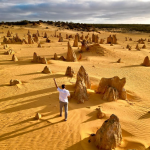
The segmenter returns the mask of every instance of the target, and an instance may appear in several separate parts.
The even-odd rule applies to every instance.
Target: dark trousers
[[[62,115],[63,108],[64,106],[65,112],[65,118],[67,121],[68,111],[68,104],[69,103],[60,101],[60,115]]]

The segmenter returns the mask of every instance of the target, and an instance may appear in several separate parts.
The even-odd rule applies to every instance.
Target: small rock
[[[37,120],[41,119],[41,117],[42,117],[40,113],[37,113],[35,116],[36,121]]]

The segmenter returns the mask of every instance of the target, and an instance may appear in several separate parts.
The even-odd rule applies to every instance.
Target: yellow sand
[[[56,52],[60,56],[66,56],[67,48],[67,44],[66,33],[75,35],[77,31],[67,30],[58,30],[57,35],[61,32],[65,42],[58,42],[58,38],[50,36],[54,35],[56,27],[47,25],[42,24],[42,25],[34,27],[30,25],[21,27],[17,26],[6,28],[0,26],[0,32],[4,32],[4,34],[0,34],[0,42],[4,41],[2,36],[6,36],[8,29],[15,35],[16,32],[22,38],[27,35],[28,28],[32,34],[39,30],[40,34],[46,31],[52,43],[45,43],[46,39],[41,37],[40,38],[42,48],[37,47],[38,44],[7,44],[15,51],[19,61],[17,62],[11,61],[12,56],[2,54],[8,50],[3,50],[3,45],[0,45],[0,150],[83,150],[96,150],[94,143],[90,143],[88,142],[90,134],[95,133],[100,128],[102,124],[111,114],[115,114],[119,117],[123,134],[123,140],[121,146],[116,149],[119,150],[123,150],[132,149],[143,150],[150,145],[150,113],[147,112],[150,111],[150,68],[141,66],[141,65],[146,55],[150,56],[150,43],[146,42],[147,49],[135,50],[136,41],[141,38],[149,38],[149,34],[138,33],[126,34],[117,33],[118,43],[119,44],[112,46],[105,44],[100,45],[105,49],[105,55],[101,56],[98,51],[94,50],[88,52],[82,53],[82,60],[78,62],[67,62],[51,60]],[[76,100],[72,99],[69,102],[68,122],[64,122],[64,113],[63,117],[59,117],[59,103],[58,94],[53,81],[54,76],[59,86],[66,83],[66,87],[70,92],[74,92],[74,84],[77,78],[69,78],[64,75],[67,67],[71,66],[74,70],[77,73],[81,65],[84,66],[91,79],[92,85],[92,89],[88,90],[89,96],[89,101],[87,101],[83,104],[77,104]],[[101,100],[99,94],[95,94],[94,89],[98,86],[99,82],[102,77],[114,77],[112,76],[126,77],[127,81],[125,87],[128,92],[128,102],[123,100],[119,100],[116,102],[109,102]],[[53,74],[43,74],[41,72],[46,64],[31,63],[34,51],[40,56],[45,56],[49,62],[48,66],[52,70]],[[100,105],[102,109],[106,114],[106,117],[102,119],[97,119],[97,113],[95,109]],[[9,81],[12,79],[17,79],[22,81],[23,85],[9,86]],[[105,42],[106,44],[106,39],[111,33],[101,31],[100,38],[105,38]],[[33,119],[37,112],[42,113],[42,119],[38,121]],[[125,46],[128,44],[132,45],[132,50],[128,51]],[[125,41],[125,37],[131,37],[134,41]],[[73,48],[79,58],[78,48],[74,47]],[[115,63],[120,57],[123,63]],[[69,41],[73,46],[73,38]],[[88,34],[85,31],[84,36]],[[46,25],[50,28],[46,29]],[[79,33],[81,37],[81,32],[78,32]],[[91,38],[92,33],[90,33]]]

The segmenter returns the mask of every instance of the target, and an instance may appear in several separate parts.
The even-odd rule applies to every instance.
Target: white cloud
[[[0,0],[1,5],[0,6],[0,21],[14,21],[27,19],[28,20],[51,20],[56,21],[54,20],[79,22],[92,23],[127,23],[125,24],[132,23],[139,23],[143,24],[146,23],[150,23],[150,10],[149,12],[150,5],[149,0],[91,0],[93,1],[87,0],[42,0],[44,1],[38,0],[25,0],[27,1],[21,0]]]

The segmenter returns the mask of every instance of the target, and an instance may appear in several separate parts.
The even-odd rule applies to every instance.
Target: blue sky
[[[32,20],[41,20],[64,21],[70,21],[84,23],[109,23],[111,24],[116,23],[123,23],[127,24],[131,23],[146,24],[150,24],[150,0],[56,0],[31,0],[0,0],[1,5],[0,6],[0,21],[9,21]]]

